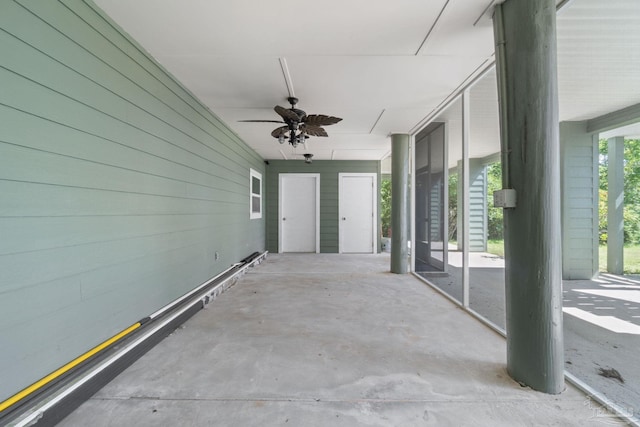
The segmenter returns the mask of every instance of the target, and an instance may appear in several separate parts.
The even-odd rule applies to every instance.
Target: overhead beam
[[[587,133],[597,133],[606,131],[631,124],[638,122],[640,122],[640,103],[609,113],[605,114],[587,121]]]
[[[479,159],[480,163],[487,165],[489,164],[496,163],[501,161],[501,153],[497,152],[484,157]]]

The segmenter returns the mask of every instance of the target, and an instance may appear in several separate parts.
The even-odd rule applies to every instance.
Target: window
[[[250,219],[257,219],[262,218],[262,175],[258,172],[250,168]]]

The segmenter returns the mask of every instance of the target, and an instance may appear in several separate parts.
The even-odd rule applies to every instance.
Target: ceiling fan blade
[[[341,121],[343,119],[336,117],[319,114],[312,114],[307,116],[302,120],[307,124],[315,126],[323,126],[335,124]]]
[[[270,120],[238,120],[238,122],[252,122],[257,123],[261,122],[268,123],[286,123],[282,121]]]
[[[287,109],[278,105],[277,104],[274,108],[274,109],[278,114],[286,120],[287,119],[297,122],[300,121],[300,117],[293,111],[289,109]]]
[[[327,137],[328,135],[326,131],[321,127],[313,125],[309,125],[308,123],[305,123],[300,126],[300,130],[305,133],[311,136]]]
[[[283,135],[289,130],[288,127],[289,126],[283,126],[273,130],[271,134],[274,138],[278,138],[282,135]]]

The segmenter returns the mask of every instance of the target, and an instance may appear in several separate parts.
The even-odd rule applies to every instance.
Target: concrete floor
[[[389,274],[389,255],[286,255],[270,254],[265,262],[241,278],[237,284],[186,323],[60,423],[64,426],[324,426],[556,426],[615,425],[620,423],[570,385],[562,395],[550,396],[522,387],[510,379],[505,370],[505,341],[413,276]]]
[[[630,414],[640,419],[640,368],[636,362],[640,349],[640,279],[633,276],[619,276],[601,273],[599,280],[563,280],[563,307],[569,311],[577,308],[592,315],[590,322],[565,312],[564,316],[564,332],[566,369],[587,384],[602,393]],[[470,253],[470,308],[504,330],[505,326],[505,306],[504,259],[484,253]],[[459,252],[450,252],[449,274],[444,276],[424,274],[425,278],[458,301],[462,300],[462,273]],[[617,369],[624,381],[601,376],[601,369]],[[607,323],[615,324],[619,320],[625,322],[630,329],[623,332],[611,328]]]
[[[565,312],[564,317],[566,369],[591,386],[601,392],[622,407],[629,413],[640,419],[640,367],[637,362],[640,346],[640,280],[602,273],[599,280],[576,280],[563,282],[563,305],[565,310],[578,309],[592,319],[585,320]],[[616,369],[621,375],[624,382],[611,378],[605,378],[599,374],[601,368],[606,369]],[[622,331],[615,328],[622,322],[631,329]]]

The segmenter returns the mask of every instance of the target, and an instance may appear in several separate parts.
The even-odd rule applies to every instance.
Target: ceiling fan
[[[278,105],[274,107],[275,112],[279,114],[283,120],[278,121],[274,120],[240,120],[240,122],[256,122],[283,123],[286,125],[277,128],[271,132],[272,136],[277,139],[281,145],[287,140],[294,147],[305,142],[305,140],[311,136],[327,137],[328,135],[323,126],[331,125],[340,122],[341,118],[319,114],[313,114],[307,115],[306,112],[295,107],[298,101],[296,97],[288,97],[288,102],[291,104],[291,108],[285,108]]]

